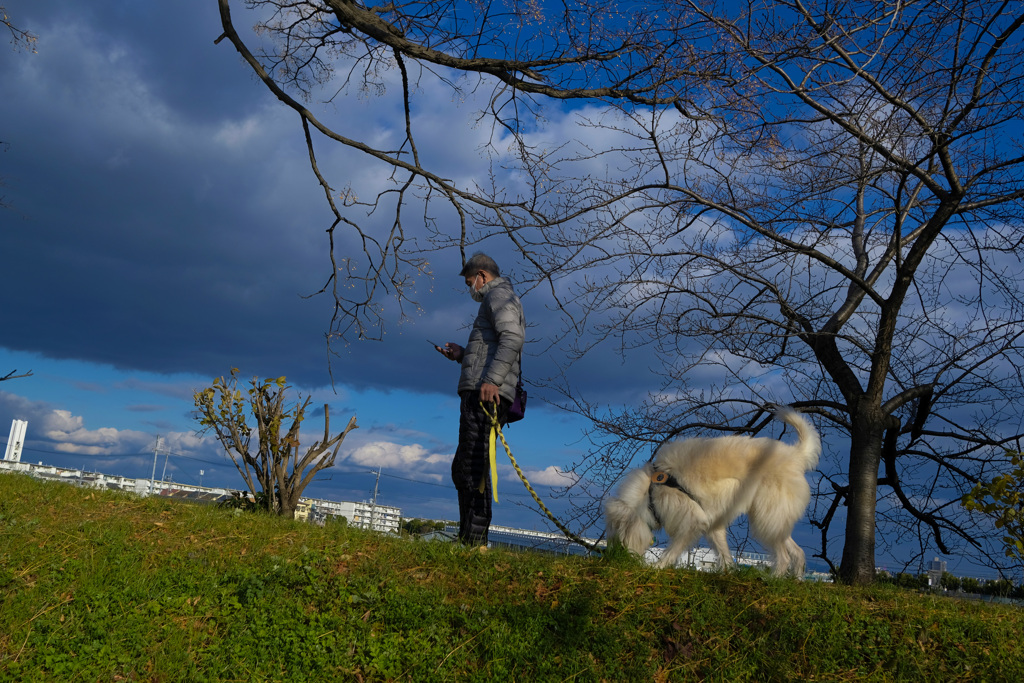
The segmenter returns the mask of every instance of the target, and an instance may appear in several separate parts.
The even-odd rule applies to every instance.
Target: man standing
[[[485,254],[477,253],[468,260],[460,273],[469,289],[472,298],[481,303],[466,348],[450,342],[436,349],[446,357],[461,364],[458,392],[461,399],[458,446],[452,464],[452,478],[458,493],[460,515],[459,540],[470,545],[486,545],[491,516],[491,491],[489,465],[489,438],[491,419],[480,403],[487,404],[492,410],[497,407],[499,422],[504,422],[505,415],[514,398],[520,371],[520,359],[525,337],[525,321],[522,305],[508,280],[501,277],[497,264]]]

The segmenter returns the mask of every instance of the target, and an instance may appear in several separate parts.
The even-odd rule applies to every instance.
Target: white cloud
[[[420,444],[403,445],[384,441],[375,441],[361,445],[344,458],[346,462],[371,467],[383,467],[404,470],[417,470],[423,468],[432,468],[439,463],[445,462],[450,458],[450,454],[443,455],[431,452]]]
[[[86,428],[82,417],[72,415],[71,411],[58,409],[41,416],[39,432],[46,439],[54,442],[54,448],[61,452],[94,455],[140,450],[144,445],[152,442],[152,437],[147,433],[131,430],[119,430],[108,426],[90,430]]]
[[[48,402],[30,400],[20,396],[0,391],[0,417],[8,416],[12,419],[27,420],[26,442],[50,442],[42,447],[64,453],[82,455],[117,455],[141,453],[152,450],[153,438],[150,434],[135,430],[123,430],[110,427],[88,428],[83,417],[65,409],[56,409]]]
[[[524,474],[531,484],[536,484],[557,487],[565,487],[576,483],[579,479],[575,472],[564,470],[557,466],[553,465],[541,470],[529,469],[524,469]],[[518,475],[512,470],[512,478],[519,480]]]
[[[213,136],[215,140],[230,149],[240,149],[246,146],[253,140],[267,133],[262,120],[251,115],[242,120],[230,120],[223,122],[215,132]]]

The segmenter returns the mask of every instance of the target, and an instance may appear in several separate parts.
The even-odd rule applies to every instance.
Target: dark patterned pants
[[[491,420],[481,407],[478,390],[461,395],[458,447],[452,462],[452,479],[458,493],[460,515],[459,541],[472,545],[486,545],[492,513],[491,508],[492,497],[489,466],[489,441]],[[502,422],[510,404],[502,397],[498,409],[498,420]]]

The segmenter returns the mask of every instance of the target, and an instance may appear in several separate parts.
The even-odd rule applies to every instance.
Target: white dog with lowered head
[[[642,557],[652,540],[652,532],[663,527],[669,536],[669,544],[657,565],[661,567],[674,566],[678,557],[703,535],[718,554],[721,570],[733,565],[726,538],[726,529],[740,514],[747,514],[751,534],[773,552],[774,574],[802,577],[805,566],[805,554],[792,538],[793,528],[810,501],[810,488],[804,474],[816,467],[821,449],[820,436],[805,418],[787,405],[775,408],[775,418],[795,428],[798,441],[792,445],[771,438],[740,436],[688,439],[670,442],[659,448],[651,463],[630,472],[605,506],[609,536]]]

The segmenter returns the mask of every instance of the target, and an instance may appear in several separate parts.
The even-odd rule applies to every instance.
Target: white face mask
[[[470,293],[474,301],[478,302],[482,302],[484,297],[483,293],[475,287],[476,279],[482,277],[478,274],[469,285]],[[483,286],[481,283],[481,288]]]

